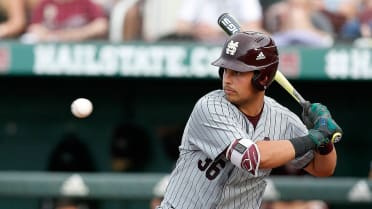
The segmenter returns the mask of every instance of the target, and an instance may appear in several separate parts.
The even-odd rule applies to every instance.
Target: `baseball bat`
[[[280,84],[304,109],[305,107],[305,103],[307,102],[298,92],[282,73],[278,70],[277,71],[274,77],[274,80]],[[228,35],[232,35],[240,31],[240,25],[238,22],[233,16],[228,13],[222,13],[218,19],[218,24]],[[342,135],[340,132],[337,132],[333,134],[331,139],[332,143],[336,143],[337,142],[341,139]]]

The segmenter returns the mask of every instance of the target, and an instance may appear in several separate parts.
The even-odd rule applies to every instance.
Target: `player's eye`
[[[240,76],[242,73],[238,71],[233,71],[233,75],[238,76]]]

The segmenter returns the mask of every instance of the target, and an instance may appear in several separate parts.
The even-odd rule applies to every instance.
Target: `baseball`
[[[71,105],[71,111],[74,116],[78,118],[85,118],[89,116],[92,112],[93,110],[93,106],[90,100],[89,100],[85,98],[79,98],[75,100],[74,100]]]

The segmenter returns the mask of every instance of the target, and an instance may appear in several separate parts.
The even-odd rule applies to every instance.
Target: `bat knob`
[[[333,134],[332,137],[331,141],[333,144],[339,142],[341,140],[342,136],[343,135],[339,132],[337,132]]]

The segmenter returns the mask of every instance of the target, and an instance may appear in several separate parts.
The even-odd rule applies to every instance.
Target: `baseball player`
[[[240,32],[230,36],[225,43],[220,57],[211,64],[219,67],[219,73],[222,79],[223,90],[215,90],[202,97],[196,104],[186,125],[180,147],[180,154],[176,166],[171,175],[164,199],[158,209],[259,209],[266,184],[265,179],[270,173],[271,169],[285,164],[290,163],[298,168],[302,168],[314,176],[329,176],[333,174],[336,164],[336,151],[329,138],[333,133],[342,131],[332,118],[328,110],[324,105],[317,103],[309,104],[303,114],[304,124],[298,116],[271,98],[265,95],[265,90],[271,83],[277,70],[279,61],[277,48],[271,37],[265,34],[256,32]]]

